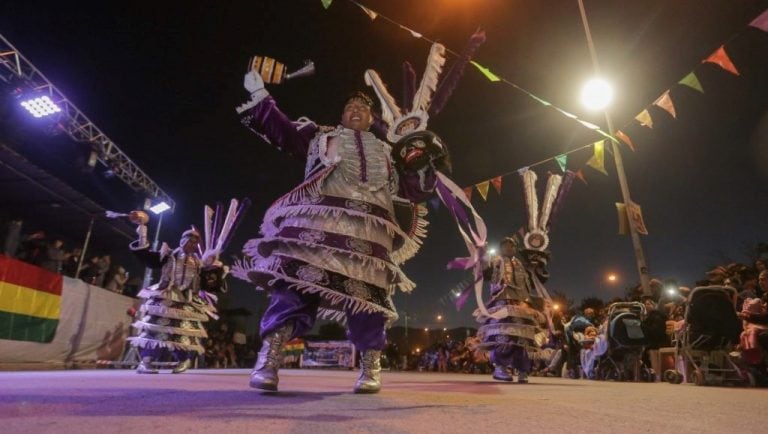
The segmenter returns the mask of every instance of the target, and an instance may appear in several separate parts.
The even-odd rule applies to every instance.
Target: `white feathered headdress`
[[[382,107],[382,118],[389,126],[386,139],[396,143],[402,137],[412,132],[425,130],[427,126],[429,107],[445,62],[445,48],[442,44],[434,43],[431,48],[422,80],[414,95],[410,111],[403,113],[396,101],[389,92],[376,71],[368,69],[364,75],[366,84],[373,88],[379,99]]]

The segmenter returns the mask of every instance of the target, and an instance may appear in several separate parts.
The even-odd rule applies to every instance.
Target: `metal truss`
[[[175,208],[175,202],[110,139],[91,121],[30,62],[4,37],[0,33],[0,79],[9,84],[22,87],[26,90],[31,90],[41,94],[47,94],[62,110],[59,118],[61,129],[69,135],[73,140],[90,144],[99,161],[113,171],[115,175],[135,191],[141,191],[154,200],[165,201],[171,208],[172,212]]]

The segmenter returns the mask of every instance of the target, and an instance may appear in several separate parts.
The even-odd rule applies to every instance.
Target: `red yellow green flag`
[[[4,256],[0,255],[0,339],[38,342],[47,343],[53,340],[60,317],[62,286],[62,276],[23,262]]]

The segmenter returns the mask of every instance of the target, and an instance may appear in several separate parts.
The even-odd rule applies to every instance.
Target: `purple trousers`
[[[196,353],[180,350],[169,350],[165,348],[140,348],[140,354],[141,358],[150,357],[155,360],[159,359],[165,354],[170,353],[175,360],[179,362],[182,362],[190,358],[194,358]]]
[[[523,347],[515,345],[507,345],[505,346],[500,346],[491,351],[490,360],[495,366],[503,366],[515,368],[518,372],[528,373],[531,369],[531,362],[527,350]]]
[[[270,301],[261,321],[260,334],[262,339],[277,329],[287,324],[293,324],[294,329],[291,339],[302,335],[310,330],[314,325],[322,297],[318,294],[309,294],[286,288],[281,281],[270,290]],[[347,313],[347,338],[354,344],[357,351],[376,350],[382,350],[386,344],[385,328],[386,318],[382,313],[370,313],[360,312],[353,315],[349,309]]]

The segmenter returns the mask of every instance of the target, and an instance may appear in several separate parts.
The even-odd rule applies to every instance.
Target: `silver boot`
[[[493,379],[501,381],[505,381],[509,382],[513,381],[513,377],[510,373],[508,367],[499,365],[496,365],[493,374]]]
[[[250,387],[267,391],[277,391],[278,381],[279,383],[278,372],[282,357],[282,347],[289,339],[293,332],[293,324],[287,324],[277,329],[265,337],[258,355],[257,361],[250,376]]]
[[[360,362],[361,370],[360,375],[357,380],[354,387],[354,393],[378,393],[381,388],[381,350],[367,350],[362,353],[362,356]]]
[[[151,367],[152,357],[143,357],[140,362],[135,371],[140,374],[158,374],[158,370]]]
[[[192,360],[189,358],[177,364],[177,365],[172,371],[173,374],[177,374],[182,373],[189,369],[192,365]]]

